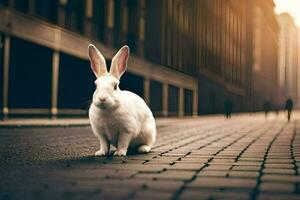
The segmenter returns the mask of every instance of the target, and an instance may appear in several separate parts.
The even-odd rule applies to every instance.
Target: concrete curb
[[[38,119],[34,118],[30,119],[26,118],[28,119],[10,119],[2,121],[0,121],[0,128],[20,128],[31,127],[29,128],[36,127],[56,127],[85,126],[89,126],[90,124],[88,118],[75,118],[51,119]],[[180,117],[182,118],[176,117],[168,118],[156,118],[157,127],[158,126],[163,126],[172,123],[177,120],[189,120],[199,118],[199,119],[202,117]]]
[[[62,127],[67,126],[65,127],[72,126],[89,126],[89,120],[86,118],[82,118],[78,119],[11,119],[3,121],[0,121],[0,128],[16,128],[23,127],[21,128],[28,127]]]
[[[48,118],[40,119],[34,118],[30,119],[26,118],[27,119],[9,119],[2,121],[0,121],[0,128],[9,128],[42,127],[62,127],[89,126],[90,124],[88,118],[72,118],[50,119],[46,119]],[[170,125],[170,123],[174,123],[178,120],[182,122],[182,120],[186,120],[186,121],[198,119],[207,121],[219,119],[217,120],[224,120],[224,119],[223,115],[219,114],[215,115],[196,116],[194,117],[188,116],[182,117],[178,117],[156,118],[156,121],[157,127],[161,126]],[[233,115],[233,118],[239,118],[241,119],[245,117],[247,117],[251,114],[247,113],[237,113]],[[259,113],[252,113],[251,115],[253,118],[264,118],[264,114],[261,112],[257,112]],[[270,114],[270,118],[277,118],[275,114]],[[285,118],[281,113],[280,117],[285,119]],[[297,112],[293,115],[299,115],[299,112]]]

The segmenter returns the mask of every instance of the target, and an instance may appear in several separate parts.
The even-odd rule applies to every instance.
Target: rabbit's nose
[[[100,102],[102,103],[106,101],[106,97],[99,97]]]

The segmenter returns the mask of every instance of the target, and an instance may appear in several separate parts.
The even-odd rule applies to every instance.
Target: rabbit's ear
[[[94,45],[90,44],[88,47],[88,52],[89,58],[91,65],[92,70],[94,73],[96,77],[107,74],[107,71],[105,59],[103,56]]]
[[[113,58],[111,64],[110,74],[114,76],[118,79],[120,79],[120,78],[125,71],[127,67],[127,63],[129,56],[129,47],[125,45],[125,46],[122,47]]]

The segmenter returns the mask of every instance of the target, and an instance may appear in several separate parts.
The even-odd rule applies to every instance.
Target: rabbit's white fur
[[[129,48],[126,46],[122,47],[112,60],[110,72],[107,72],[105,60],[104,58],[94,45],[89,45],[89,56],[92,69],[97,78],[95,82],[97,87],[93,97],[93,102],[89,110],[89,118],[93,132],[100,142],[100,150],[95,153],[96,156],[103,156],[108,154],[109,150],[110,144],[114,145],[117,149],[114,154],[116,156],[125,156],[127,152],[128,147],[138,147],[138,151],[141,153],[148,153],[155,141],[156,135],[156,127],[154,118],[152,113],[142,98],[132,92],[120,90],[118,86],[121,75],[125,72],[129,55]]]

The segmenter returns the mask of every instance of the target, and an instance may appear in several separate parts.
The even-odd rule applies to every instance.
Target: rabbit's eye
[[[117,90],[117,84],[114,85],[114,90]]]

